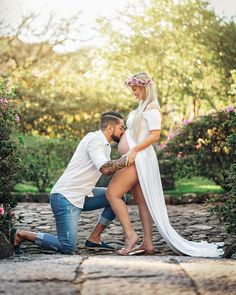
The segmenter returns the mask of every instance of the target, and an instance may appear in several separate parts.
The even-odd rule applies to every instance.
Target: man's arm
[[[106,162],[106,163],[101,166],[100,171],[103,175],[110,175],[114,174],[117,170],[124,168],[126,165],[127,167],[127,156],[122,156],[122,157],[116,160],[110,160]]]

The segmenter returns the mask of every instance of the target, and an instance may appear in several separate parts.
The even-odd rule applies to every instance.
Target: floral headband
[[[141,79],[139,79],[135,77],[131,77],[133,78],[128,79],[125,81],[125,85],[128,87],[135,86],[135,85],[144,87],[150,84],[151,83],[151,79],[145,79],[147,80]]]

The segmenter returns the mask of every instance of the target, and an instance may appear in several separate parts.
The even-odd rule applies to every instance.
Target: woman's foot
[[[125,247],[117,251],[117,254],[121,255],[126,256],[129,254],[136,243],[139,239],[139,236],[134,232],[128,236],[126,236],[125,243]]]

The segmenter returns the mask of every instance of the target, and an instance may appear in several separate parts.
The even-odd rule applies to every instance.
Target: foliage
[[[226,224],[226,228],[227,232],[232,234],[236,234],[236,165],[235,163],[230,166],[229,172],[228,170],[226,181],[227,181],[227,183],[229,192],[228,194],[224,196],[220,196],[218,200],[208,200],[214,202],[218,201],[219,203],[214,206],[210,209],[210,211],[216,213],[222,221]]]
[[[17,204],[14,198],[11,193],[12,188],[14,184],[16,174],[21,167],[18,151],[19,142],[17,136],[17,132],[19,124],[20,119],[19,114],[19,110],[14,102],[15,95],[14,93],[14,89],[10,82],[5,81],[2,79],[0,79],[0,230],[7,235],[8,235],[9,230],[16,222],[21,220],[21,217],[16,217],[13,209]]]
[[[235,153],[236,147],[235,143],[232,139],[233,134],[236,132],[236,115],[232,107],[226,110],[213,113],[206,116],[202,117],[195,121],[191,122],[186,122],[184,126],[178,128],[175,132],[172,139],[167,143],[166,152],[169,153],[176,158],[178,170],[181,170],[181,165],[183,165],[186,172],[191,175],[201,175],[213,180],[219,185],[227,190],[225,179],[229,167],[235,160]]]
[[[44,192],[49,187],[51,187],[60,176],[63,172],[71,157],[74,151],[77,143],[73,140],[52,139],[43,137],[37,137],[27,136],[23,137],[24,143],[24,148],[22,152],[22,163],[24,172],[17,182],[25,181],[29,181],[37,187],[39,192]]]
[[[211,211],[217,213],[220,218],[225,222],[227,231],[231,233],[235,233],[236,217],[236,157],[236,113],[233,106],[229,106],[225,110],[213,113],[203,117],[193,122],[186,122],[182,128],[178,128],[172,135],[172,139],[168,143],[164,149],[165,153],[177,161],[177,171],[181,171],[181,167],[184,167],[184,173],[176,173],[179,175],[201,175],[213,180],[225,190],[224,195],[219,195],[218,204],[211,208]]]
[[[73,52],[54,52],[59,45],[70,42],[75,29],[82,27],[75,23],[79,18],[73,18],[67,22],[51,19],[45,22],[41,28],[35,28],[36,16],[27,16],[19,27],[12,31],[6,36],[0,37],[0,73],[6,77],[10,77],[17,84],[17,94],[22,104],[22,115],[24,119],[21,125],[24,133],[68,138],[73,137],[81,138],[89,131],[97,129],[100,113],[109,110],[119,111],[126,116],[128,112],[136,106],[136,102],[123,85],[125,78],[132,73],[141,70],[146,70],[151,74],[157,87],[159,100],[161,105],[163,118],[163,137],[167,134],[169,128],[185,119],[192,118],[203,115],[212,109],[217,110],[226,105],[232,104],[235,98],[235,92],[231,88],[233,71],[236,67],[236,55],[235,51],[236,33],[236,25],[234,21],[226,21],[217,17],[213,11],[208,8],[208,1],[198,0],[175,1],[171,0],[152,0],[148,1],[136,0],[134,6],[130,5],[114,19],[99,19],[97,23],[99,34],[109,42],[100,48],[82,47]],[[24,43],[20,37],[29,36],[38,43]]]

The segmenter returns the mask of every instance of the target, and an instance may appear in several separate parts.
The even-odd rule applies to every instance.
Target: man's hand
[[[127,166],[127,159],[128,161],[127,155],[125,155],[120,158],[116,160],[111,160],[107,162],[99,169],[102,174],[105,175],[111,175],[113,174],[120,169],[125,168],[123,167]]]

